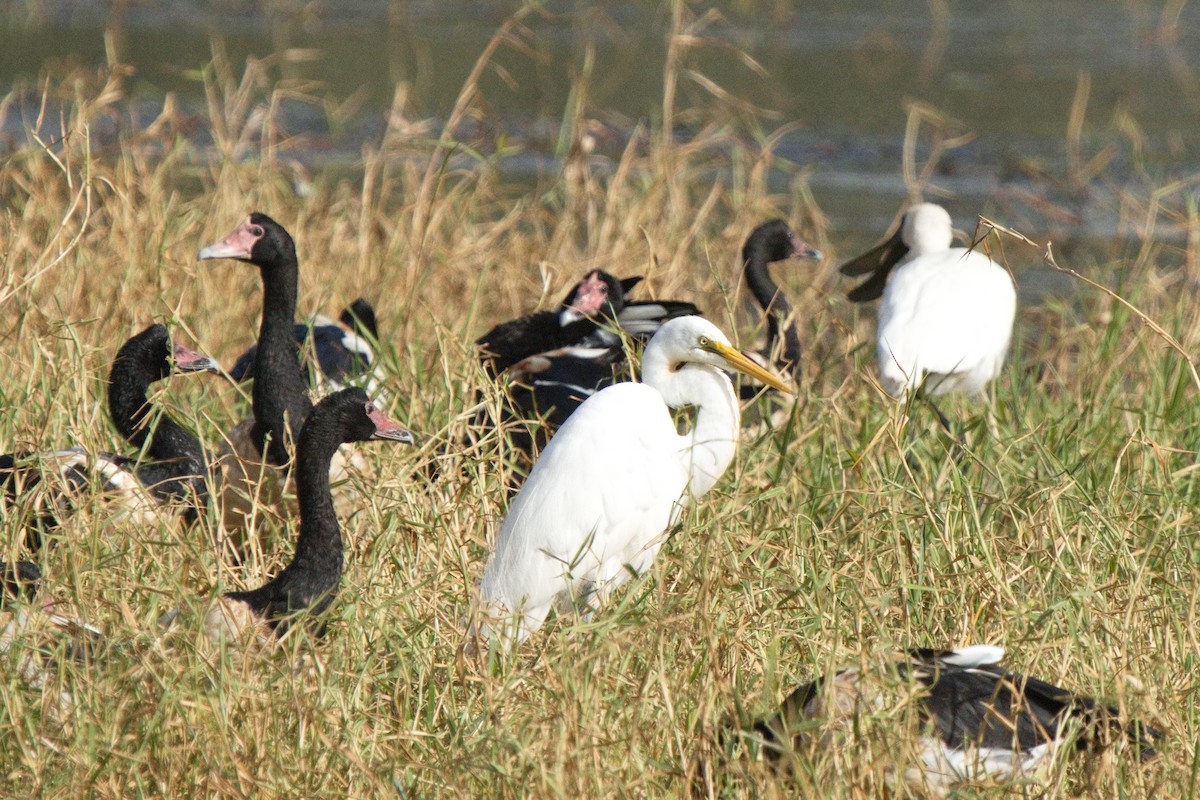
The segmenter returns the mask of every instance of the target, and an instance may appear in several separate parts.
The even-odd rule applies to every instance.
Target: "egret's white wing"
[[[529,620],[537,625],[560,594],[577,586],[618,580],[624,564],[641,563],[647,547],[657,549],[675,506],[687,489],[688,471],[679,454],[681,440],[659,392],[643,384],[621,383],[599,392],[582,404],[546,447],[513,504],[497,538],[496,553],[483,578],[481,593],[485,604],[500,605],[510,613],[525,608]]]

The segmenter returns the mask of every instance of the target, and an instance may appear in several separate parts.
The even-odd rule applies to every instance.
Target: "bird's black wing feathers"
[[[567,330],[560,324],[558,312],[543,311],[497,325],[474,341],[481,351],[481,360],[493,376],[497,376],[516,363],[529,356],[563,346],[563,337]],[[595,324],[582,319],[591,329]]]
[[[1076,745],[1079,750],[1101,743],[1105,728],[1123,727],[1142,760],[1152,757],[1154,740],[1164,736],[1161,732],[1136,720],[1121,727],[1119,711],[1040,679],[1008,671],[998,664],[966,668],[943,664],[931,671],[921,664],[914,674],[930,689],[923,705],[928,717],[935,725],[942,740],[950,747],[960,747],[968,743],[983,747],[1002,749],[1016,747],[1024,751],[1049,743],[1064,734],[1063,727],[1073,721],[1082,726]]]
[[[644,276],[631,276],[631,277],[620,279],[620,286],[623,294],[627,294],[644,279]]]
[[[874,273],[864,282],[847,293],[848,299],[855,303],[872,301],[881,297],[886,287],[889,272],[879,271]]]

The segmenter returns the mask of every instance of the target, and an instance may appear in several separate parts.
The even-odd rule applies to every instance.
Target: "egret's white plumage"
[[[922,386],[927,395],[938,395],[955,389],[976,395],[999,374],[1009,348],[1016,308],[1016,294],[1010,274],[985,254],[962,247],[951,247],[953,233],[950,215],[939,205],[924,203],[909,209],[895,235],[869,252],[845,264],[840,270],[847,275],[873,274],[870,279],[850,293],[851,300],[862,301],[883,297],[878,313],[877,354],[883,388],[896,397]]]
[[[553,606],[579,606],[591,612],[608,592],[649,567],[682,509],[713,487],[734,456],[739,428],[739,405],[725,369],[736,369],[787,392],[783,382],[734,349],[715,325],[699,317],[681,317],[665,323],[647,345],[642,362],[642,383],[620,383],[602,390],[585,401],[549,442],[514,501],[498,535],[496,550],[481,582],[482,635],[522,640],[539,628]],[[669,409],[694,405],[697,417],[690,432],[679,435]]]

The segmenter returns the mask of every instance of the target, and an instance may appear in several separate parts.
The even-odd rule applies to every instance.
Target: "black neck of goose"
[[[332,589],[341,574],[343,559],[341,533],[330,489],[329,473],[332,460],[341,442],[334,420],[323,418],[307,426],[299,442],[297,457],[296,484],[299,503],[300,529],[294,558],[289,570],[301,571],[312,576],[313,582]]]
[[[149,368],[132,358],[118,358],[111,371],[108,397],[110,416],[121,434],[134,447],[144,450],[153,460],[160,461],[188,458],[204,460],[203,448],[195,436],[165,413],[157,414],[157,420],[153,419],[154,411],[148,400],[148,392],[151,385],[162,377],[162,367]]]
[[[287,439],[298,442],[300,430],[312,407],[299,361],[299,351],[293,331],[298,289],[298,265],[293,257],[281,257],[274,263],[261,266],[264,293],[262,322],[260,330],[252,398],[255,420],[255,441],[261,443],[269,436],[269,447],[264,454],[269,462],[281,466],[288,462]]]
[[[226,596],[247,603],[255,613],[267,620],[278,633],[282,634],[290,624],[288,616],[305,609],[315,617],[331,604],[340,579],[343,562],[341,535],[330,491],[329,470],[332,458],[339,444],[336,427],[325,420],[307,426],[298,444],[296,478],[299,499],[300,529],[293,558],[281,572],[263,586],[247,592],[231,592]]]
[[[783,321],[791,316],[792,308],[769,273],[770,256],[764,247],[752,242],[743,251],[745,261],[744,274],[746,283],[756,300],[763,309],[767,325],[767,340],[765,352],[771,354],[783,328],[784,345],[782,359],[784,367],[794,373],[799,368],[801,356],[800,338],[793,323],[784,328]]]
[[[165,503],[181,505],[187,520],[194,520],[207,503],[208,491],[206,476],[208,465],[207,455],[197,437],[165,413],[156,412],[148,401],[149,386],[167,375],[166,352],[151,365],[130,354],[118,355],[111,372],[108,396],[110,416],[123,437],[148,456],[135,467],[136,476],[155,498]]]

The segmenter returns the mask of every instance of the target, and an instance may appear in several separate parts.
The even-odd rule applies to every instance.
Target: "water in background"
[[[906,2],[743,0],[722,4],[684,60],[685,65],[721,87],[731,99],[719,102],[697,81],[682,75],[678,108],[695,110],[676,125],[681,138],[714,118],[734,123],[747,140],[790,124],[775,150],[780,157],[811,169],[812,192],[838,231],[860,232],[863,243],[880,236],[907,197],[901,166],[907,100],[919,100],[960,121],[975,139],[942,157],[933,181],[961,225],[980,212],[1030,231],[1062,238],[1136,242],[1138,230],[1121,224],[1124,193],[1145,197],[1155,185],[1200,177],[1200,6],[1177,2],[935,0]],[[338,101],[355,97],[355,112],[334,120],[319,103],[293,103],[284,117],[291,133],[303,134],[297,157],[312,167],[355,162],[364,143],[378,140],[398,83],[408,87],[408,114],[433,119],[435,135],[486,42],[520,5],[492,0],[351,0],[142,4],[27,0],[0,12],[6,46],[0,50],[0,86],[26,86],[26,98],[9,108],[2,124],[10,143],[21,140],[37,100],[39,71],[106,63],[106,46],[136,70],[131,86],[151,116],[167,91],[178,93],[183,107],[201,111],[204,94],[196,72],[212,59],[212,40],[220,40],[234,64],[289,48],[313,48],[312,58],[279,66],[279,77],[319,81],[313,94]],[[522,19],[524,49],[505,48],[482,80],[483,114],[470,123],[470,144],[485,153],[506,150],[499,167],[514,181],[531,180],[557,169],[558,129],[589,44],[595,49],[587,102],[598,156],[619,154],[638,122],[659,120],[670,8],[662,3],[548,2]],[[1086,116],[1078,137],[1068,135],[1072,101],[1086,85]],[[1181,238],[1183,229],[1167,221],[1155,235]],[[739,51],[759,62],[765,76],[745,65]],[[1103,169],[1093,177],[1085,168],[1094,157]],[[689,6],[691,19],[701,18],[708,6]],[[1193,184],[1181,194],[1180,204],[1198,193]]]

